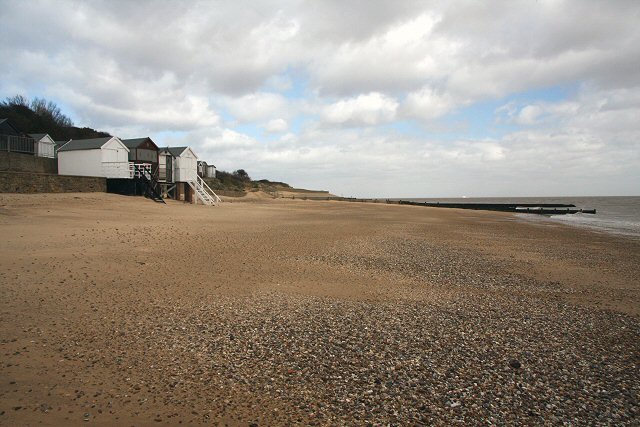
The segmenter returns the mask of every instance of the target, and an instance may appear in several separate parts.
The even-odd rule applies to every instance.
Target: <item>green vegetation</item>
[[[236,191],[244,192],[246,187],[247,181],[235,173],[238,171],[231,173],[224,171],[216,171],[216,178],[207,179],[207,182],[210,187],[215,190]]]
[[[211,178],[205,179],[210,187],[215,190],[238,192],[244,193],[248,191],[256,191],[260,190],[268,193],[272,193],[276,191],[278,187],[283,188],[281,187],[291,188],[288,184],[281,182],[271,181],[264,179],[253,181],[244,169],[240,169],[233,172],[219,171],[216,172],[216,178]]]
[[[291,188],[289,184],[282,182],[275,181],[271,181],[266,179],[261,179],[263,180],[254,181],[257,183],[266,186],[278,187],[282,187]]]

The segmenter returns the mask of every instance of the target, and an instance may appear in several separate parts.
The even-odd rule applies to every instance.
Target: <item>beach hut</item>
[[[190,147],[182,146],[184,147],[163,147],[159,149],[159,154],[160,170],[159,177],[165,180],[160,179],[164,194],[178,200],[182,200],[190,202],[195,202],[192,191],[193,183],[198,179],[198,157]]]
[[[128,162],[130,173],[129,177],[110,178],[107,182],[107,191],[114,193],[126,195],[144,195],[158,202],[164,202],[162,195],[162,189],[158,181],[158,148],[151,138],[146,137],[142,138],[126,139],[121,140],[128,150]]]
[[[33,138],[35,142],[34,153],[37,157],[55,158],[55,149],[56,145],[54,140],[47,134],[29,134],[29,137]]]
[[[202,178],[215,178],[216,169],[214,165],[210,165],[205,161],[198,161],[198,175]]]
[[[170,184],[174,182],[173,178],[174,158],[173,154],[169,151],[168,147],[163,147],[158,149],[158,172],[159,170],[158,178],[159,182]]]
[[[208,186],[198,174],[198,158],[194,151],[189,147],[184,146],[182,147],[163,147],[159,149],[159,180],[162,190],[164,196],[171,197],[177,200],[182,200],[195,203],[199,201],[207,205],[213,205],[220,199]]]
[[[103,137],[99,138],[70,140],[58,149],[58,174],[63,175],[92,176],[96,177],[132,179],[132,173],[128,160],[129,150],[118,137]]]
[[[197,172],[198,158],[194,151],[189,147],[167,147],[168,150],[172,155],[174,159],[173,172],[174,182],[188,182],[196,180]]]
[[[122,139],[123,144],[129,149],[129,161],[135,164],[150,164],[155,171],[158,167],[159,155],[159,148],[150,137],[143,137],[145,138]]]

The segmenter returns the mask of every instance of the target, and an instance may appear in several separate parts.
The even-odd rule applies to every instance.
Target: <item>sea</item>
[[[538,197],[484,198],[407,198],[395,199],[422,202],[477,203],[496,203],[515,204],[519,203],[536,204],[550,204],[554,203],[563,204],[574,204],[577,208],[590,209],[596,209],[596,215],[579,213],[566,215],[559,215],[515,214],[520,218],[527,221],[548,221],[562,223],[572,226],[586,228],[599,232],[629,236],[640,239],[640,196],[614,196],[592,197],[567,197]]]

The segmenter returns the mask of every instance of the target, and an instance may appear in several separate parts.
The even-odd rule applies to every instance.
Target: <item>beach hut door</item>
[[[173,182],[172,169],[172,158],[169,154],[165,156],[166,168],[166,182]]]

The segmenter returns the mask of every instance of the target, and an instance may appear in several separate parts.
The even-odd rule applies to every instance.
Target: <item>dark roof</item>
[[[62,141],[54,141],[55,145],[59,147],[67,143],[68,141],[69,143],[69,140],[66,140]]]
[[[81,139],[71,140],[67,143],[62,146],[58,151],[69,151],[82,150],[99,149],[110,140],[114,137],[101,137],[103,138]]]
[[[184,146],[182,147],[164,147],[160,148],[160,151],[167,151],[173,155],[173,156],[178,157],[187,149],[190,147]]]
[[[9,119],[5,118],[0,118],[0,129],[1,129],[0,133],[4,133],[8,131],[11,134],[18,136],[22,135],[22,133]]]
[[[152,143],[157,146],[153,140],[148,137],[144,137],[142,138],[122,139],[121,141],[123,142],[125,146],[130,149],[135,148],[136,148],[143,143],[148,140]]]
[[[45,136],[49,135],[45,133],[30,133],[29,136],[34,139],[39,141],[40,140]]]

